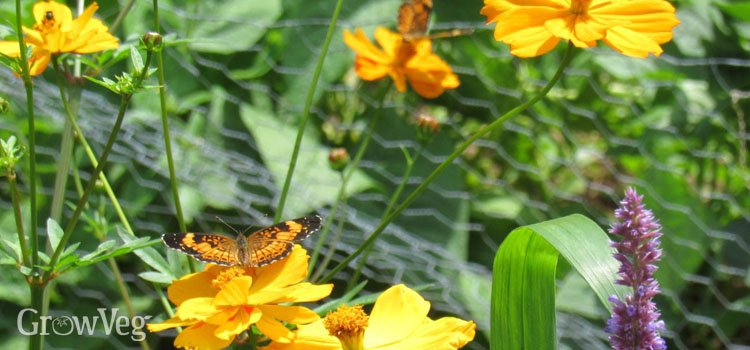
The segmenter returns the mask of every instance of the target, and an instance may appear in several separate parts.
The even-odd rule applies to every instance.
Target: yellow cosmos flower
[[[660,45],[673,39],[672,29],[680,22],[676,19],[674,6],[664,0],[536,0],[530,1],[508,0],[484,0],[485,5],[480,13],[487,16],[487,23],[497,22],[494,33],[495,39],[510,45],[512,54],[521,57],[532,57],[541,55],[553,49],[561,39],[569,40],[577,47],[586,48],[595,46],[597,41],[601,40],[622,54],[634,57],[647,57],[649,53],[659,56],[663,51]]]
[[[80,17],[73,19],[71,10],[63,4],[53,1],[42,1],[34,4],[33,12],[36,23],[32,29],[23,26],[23,31],[26,35],[25,42],[33,47],[33,52],[29,61],[31,75],[37,75],[43,72],[51,59],[51,55],[68,52],[82,54],[118,48],[119,44],[118,39],[108,32],[108,28],[98,19],[92,17],[98,6],[95,1],[87,7]],[[18,41],[0,41],[0,53],[13,57],[17,57],[21,54]]]
[[[307,325],[300,325],[296,331],[296,339],[290,343],[273,342],[262,350],[401,350],[405,349],[416,350],[451,350],[461,348],[474,338],[476,325],[472,322],[450,317],[444,317],[437,320],[430,319],[427,315],[431,305],[416,292],[403,285],[396,285],[383,292],[376,301],[369,317],[358,307],[349,308],[343,307],[320,320]]]
[[[430,38],[419,38],[407,40],[401,35],[379,26],[375,32],[375,38],[382,48],[382,50],[373,44],[367,37],[361,29],[357,28],[354,34],[346,30],[344,34],[344,40],[347,45],[356,52],[355,71],[360,78],[370,81],[377,80],[389,75],[394,81],[398,91],[405,92],[407,79],[416,92],[425,98],[435,98],[442,94],[445,89],[452,89],[458,87],[460,82],[448,64],[431,51],[432,45]]]
[[[307,275],[307,252],[297,244],[288,257],[276,263],[258,268],[236,266],[226,267],[209,264],[204,271],[187,275],[175,281],[168,289],[168,298],[178,306],[175,316],[160,323],[146,325],[152,333],[175,327],[187,327],[176,337],[174,347],[201,350],[220,349],[229,346],[237,335],[248,329],[254,324],[260,331],[271,339],[280,343],[293,341],[295,335],[278,320],[295,324],[308,323],[318,320],[319,316],[310,309],[299,306],[277,305],[282,303],[309,302],[320,300],[331,293],[333,285],[314,285],[307,282],[301,282]]]

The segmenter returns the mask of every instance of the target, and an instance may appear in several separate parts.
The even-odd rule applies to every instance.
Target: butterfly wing
[[[183,233],[170,233],[162,235],[162,239],[168,247],[181,251],[201,261],[227,266],[238,265],[236,241],[229,237],[213,234]]]
[[[253,233],[248,237],[249,245],[251,248],[249,265],[257,267],[267,265],[284,258],[290,254],[293,248],[294,243],[302,241],[320,228],[322,219],[316,215],[285,221],[275,225],[267,227]]]
[[[420,37],[426,34],[429,22],[429,18],[432,8],[432,0],[412,0],[412,1],[404,3],[399,7],[398,22],[397,27],[400,33],[406,37]]]

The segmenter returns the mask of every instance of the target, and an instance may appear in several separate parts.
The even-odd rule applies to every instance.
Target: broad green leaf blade
[[[612,255],[614,251],[606,234],[597,224],[584,216],[578,214],[518,228],[513,231],[501,245],[496,255],[493,268],[491,333],[492,349],[553,349],[557,347],[555,316],[555,274],[558,257],[560,253],[586,281],[606,308],[611,309],[607,298],[613,294],[623,296],[624,288],[614,284],[619,264]]]

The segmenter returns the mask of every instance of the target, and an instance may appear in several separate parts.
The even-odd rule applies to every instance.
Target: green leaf
[[[147,281],[164,284],[171,284],[174,279],[171,275],[159,272],[149,271],[143,272],[138,274],[139,277]]]
[[[56,250],[62,237],[64,233],[62,229],[56,221],[52,218],[48,218],[47,223],[47,233],[49,241],[53,251]]]
[[[148,247],[134,251],[134,253],[145,263],[157,271],[167,275],[171,278],[173,277],[169,264],[164,257],[160,255],[156,249],[149,247]],[[118,227],[118,233],[120,237],[124,242],[128,243],[136,240],[137,239]]]
[[[289,200],[285,209],[285,217],[295,217],[304,215],[309,212],[333,203],[340,186],[340,175],[328,166],[328,150],[319,144],[311,127],[304,134],[295,170],[295,174],[289,192],[307,200]],[[242,104],[240,108],[240,117],[253,136],[264,161],[273,176],[274,182],[280,189],[285,179],[297,132],[297,126],[284,123],[270,112],[247,104]],[[347,192],[350,196],[373,186],[373,181],[360,170],[356,170],[347,186]]]
[[[130,53],[131,59],[134,69],[135,73],[139,73],[143,70],[144,66],[143,61],[141,54],[138,51],[135,45],[134,45],[130,47]]]
[[[83,262],[88,261],[99,255],[103,253],[107,250],[113,247],[117,242],[113,240],[108,240],[99,244],[96,249],[92,252],[82,257],[79,261],[79,262]]]
[[[495,257],[493,268],[491,334],[492,349],[556,349],[555,288],[555,274],[560,253],[586,281],[606,308],[611,309],[607,298],[614,294],[623,297],[625,288],[614,284],[619,263],[614,259],[608,236],[597,224],[584,216],[577,214],[522,227],[512,231],[501,245]]]

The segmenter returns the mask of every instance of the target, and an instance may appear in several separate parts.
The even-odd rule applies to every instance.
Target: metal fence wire
[[[750,174],[747,157],[750,61],[747,48],[726,41],[726,29],[702,20],[698,6],[680,1],[674,41],[659,58],[630,59],[604,46],[580,51],[546,99],[475,144],[384,232],[362,272],[373,292],[395,283],[428,287],[419,292],[432,303],[434,318],[448,313],[477,321],[479,333],[469,349],[488,349],[491,261],[503,238],[515,227],[578,212],[606,227],[613,221],[613,210],[628,185],[637,187],[663,225],[664,258],[657,274],[664,293],[656,299],[666,321],[668,346],[677,349],[750,349]],[[309,81],[335,1],[265,0],[215,3],[160,1],[163,30],[180,43],[166,48],[166,72],[172,135],[182,196],[192,231],[216,231],[215,214],[236,226],[268,224],[279,195]],[[519,104],[545,85],[561,56],[559,50],[534,60],[511,57],[506,46],[495,41],[479,13],[481,2],[436,1],[432,29],[474,28],[471,36],[436,40],[433,49],[453,67],[463,85],[435,100],[424,100],[412,93],[387,95],[384,112],[347,203],[340,234],[335,225],[328,239],[339,236],[332,265],[352,252],[375,227],[405,168],[401,149],[416,150],[413,115],[432,112],[443,124],[436,140],[428,147],[407,183],[408,194],[471,132]],[[362,27],[369,36],[377,25],[393,27],[399,1],[346,1],[313,106],[311,122],[293,183],[286,217],[314,210],[327,219],[340,180],[326,169],[326,155],[332,147],[342,145],[352,152],[375,108],[377,91],[385,84],[361,82],[353,73],[353,52],[343,44],[342,31]],[[138,235],[156,236],[176,228],[156,95],[148,92],[137,95],[113,150],[108,172]],[[558,332],[563,349],[608,349],[603,329],[607,315],[574,273],[562,273],[558,286]],[[50,313],[71,313],[70,299],[98,307],[115,307],[120,304],[114,284],[108,265],[98,264],[79,276],[60,281]],[[102,149],[118,107],[110,94],[89,84],[82,93],[78,120],[96,152]],[[135,275],[145,269],[133,257],[118,258],[141,314],[161,311],[153,288]],[[64,117],[52,75],[35,80],[37,113],[61,128]],[[137,1],[122,26],[129,44],[151,24],[150,1]],[[25,99],[20,80],[4,69],[0,73],[0,93],[22,112]],[[8,337],[18,337],[13,321],[26,292],[0,297],[0,309]],[[97,333],[101,347],[136,348],[138,343]],[[39,147],[40,158],[52,163],[59,151],[53,141]],[[102,5],[101,18],[114,18],[119,7]],[[713,40],[695,35],[697,24],[711,29]],[[354,268],[342,270],[333,283],[346,283]],[[18,124],[0,120],[0,128],[18,133]],[[319,237],[314,235],[303,244],[312,249]],[[728,24],[732,18],[709,5]],[[0,205],[11,208],[5,190]],[[52,193],[51,182],[41,193]],[[72,186],[67,198],[77,198]],[[707,51],[720,45],[725,51]]]

